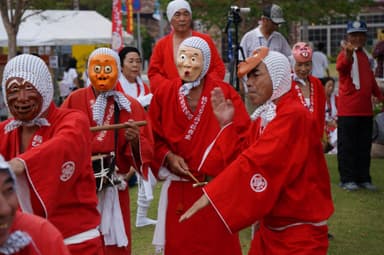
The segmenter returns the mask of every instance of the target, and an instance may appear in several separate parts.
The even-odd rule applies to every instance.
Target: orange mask
[[[111,90],[115,87],[119,76],[119,69],[117,65],[116,61],[113,56],[103,54],[99,54],[90,59],[88,73],[92,86],[98,91],[103,92]]]

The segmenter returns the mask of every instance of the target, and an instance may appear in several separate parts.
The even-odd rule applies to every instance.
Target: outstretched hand
[[[219,123],[220,127],[222,127],[226,125],[232,121],[233,120],[234,112],[234,108],[231,100],[230,99],[226,99],[222,90],[218,87],[215,87],[211,92],[211,102],[213,110],[214,113]]]
[[[190,218],[191,217],[197,212],[208,205],[210,203],[206,195],[204,194],[203,194],[183,215],[179,218],[179,222],[181,222]]]

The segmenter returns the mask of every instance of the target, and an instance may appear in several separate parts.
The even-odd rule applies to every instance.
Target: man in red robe
[[[153,92],[158,88],[164,85],[169,85],[170,80],[179,76],[176,66],[176,61],[178,49],[181,42],[185,39],[191,36],[198,36],[205,40],[208,44],[211,51],[211,60],[208,72],[214,74],[219,80],[223,80],[225,75],[225,66],[218,52],[214,43],[209,35],[200,33],[196,31],[192,30],[192,13],[191,8],[188,2],[184,0],[172,0],[167,7],[167,16],[172,28],[172,32],[158,41],[153,49],[148,70],[148,75],[150,82],[151,91]]]
[[[290,67],[287,58],[280,53],[263,48],[258,50],[239,67],[240,76],[247,74],[248,97],[257,108],[252,115],[253,122],[249,130],[248,140],[244,143],[245,149],[223,172],[203,188],[204,194],[180,219],[182,223],[200,209],[214,208],[230,232],[234,233],[258,221],[259,227],[254,236],[249,254],[282,254],[327,254],[328,243],[327,234],[327,220],[333,211],[328,172],[324,161],[314,162],[321,165],[317,168],[312,167],[313,154],[316,150],[321,153],[322,148],[316,132],[312,132],[314,126],[308,111],[300,103],[291,91]],[[218,89],[212,101],[215,113],[222,127],[229,127],[233,117],[234,107]],[[232,137],[226,137],[221,142],[235,142]],[[208,155],[207,159],[213,155]]]
[[[152,169],[157,173],[160,179],[165,179],[161,192],[158,213],[158,223],[156,227],[153,243],[158,251],[164,249],[164,254],[170,255],[197,254],[242,254],[237,234],[233,235],[227,232],[212,208],[208,208],[198,217],[189,222],[178,224],[178,218],[202,193],[201,186],[193,187],[196,181],[203,182],[215,177],[227,162],[231,160],[231,155],[222,154],[210,161],[205,168],[199,165],[203,160],[205,150],[221,131],[210,104],[211,91],[216,87],[222,88],[226,96],[232,100],[236,108],[236,116],[231,127],[238,137],[242,137],[250,122],[248,115],[239,95],[232,87],[213,76],[206,75],[210,65],[210,47],[201,37],[189,37],[180,44],[177,62],[180,78],[176,78],[167,86],[155,91],[149,110],[155,139],[155,158]],[[227,147],[235,146],[232,142]]]
[[[153,151],[153,138],[150,123],[143,127],[138,127],[133,121],[147,121],[147,116],[143,107],[133,98],[115,90],[116,84],[121,73],[120,61],[117,53],[110,48],[98,48],[92,52],[89,58],[87,71],[92,86],[74,91],[63,103],[61,107],[81,110],[86,113],[91,126],[111,125],[117,123],[125,123],[127,127],[116,130],[102,130],[94,132],[91,139],[92,145],[92,154],[96,161],[103,161],[111,155],[115,155],[117,170],[112,176],[120,182],[104,188],[98,192],[99,200],[99,209],[102,215],[100,230],[104,237],[105,253],[109,255],[131,254],[131,238],[129,193],[124,176],[132,167],[143,175],[147,175],[149,164],[152,159]]]
[[[8,109],[14,117],[0,123],[0,152],[9,163],[16,175],[19,183],[18,196],[21,209],[26,212],[32,213],[47,219],[61,232],[72,254],[102,254],[102,244],[98,228],[100,221],[100,216],[97,210],[97,198],[94,190],[95,184],[89,158],[91,154],[89,124],[85,115],[77,111],[56,108],[52,100],[53,96],[53,84],[50,72],[43,60],[38,57],[27,54],[22,54],[11,59],[4,68],[2,87]]]
[[[61,233],[48,221],[40,217],[30,214],[24,213],[17,211],[18,207],[16,191],[16,180],[14,175],[10,168],[9,164],[5,162],[2,156],[0,154],[0,217],[1,221],[0,230],[0,254],[9,255],[9,254],[18,255],[50,255],[54,254],[59,255],[70,255],[68,249],[64,243]]]

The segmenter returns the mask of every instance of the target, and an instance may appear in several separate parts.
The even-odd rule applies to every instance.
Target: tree
[[[17,53],[17,35],[19,28],[20,24],[29,17],[24,17],[24,12],[28,9],[44,10],[48,8],[57,8],[57,3],[53,0],[0,0],[0,12],[1,16],[8,38],[8,59],[14,57]],[[65,1],[65,0],[60,2],[63,3],[70,1],[71,0]]]

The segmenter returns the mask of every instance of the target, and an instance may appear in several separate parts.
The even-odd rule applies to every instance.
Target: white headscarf
[[[3,74],[2,85],[4,100],[7,107],[9,108],[7,100],[6,87],[6,83],[8,79],[14,77],[21,78],[32,84],[43,98],[43,103],[42,108],[38,115],[32,121],[27,121],[13,120],[5,126],[5,133],[9,132],[21,126],[49,126],[47,119],[40,117],[48,108],[52,101],[54,92],[52,78],[48,68],[44,61],[39,57],[28,54],[22,54],[11,59],[5,66]]]
[[[192,16],[192,11],[190,6],[188,2],[184,0],[174,0],[170,2],[169,3],[167,7],[167,17],[169,22],[170,22],[175,13],[181,9],[186,9]]]
[[[122,93],[112,89],[104,92],[100,92],[92,109],[93,113],[93,119],[99,126],[103,124],[104,115],[107,103],[107,99],[109,96],[113,96],[115,101],[118,105],[120,109],[124,109],[131,113],[130,102]],[[120,59],[117,53],[113,50],[109,48],[98,48],[91,53],[89,57],[87,70],[89,70],[90,61],[95,57],[99,55],[107,55],[111,56],[115,59],[118,70],[118,78],[116,82],[119,80],[121,73]]]
[[[196,80],[192,82],[184,83],[182,87],[180,88],[180,92],[184,95],[188,95],[191,89],[200,85],[200,83],[201,79],[205,76],[209,68],[210,64],[211,56],[211,52],[208,43],[200,37],[193,36],[184,40],[180,45],[179,49],[183,46],[191,47],[197,49],[201,50],[203,57],[203,68],[201,73]]]
[[[269,51],[268,55],[261,61],[266,65],[272,81],[273,88],[273,92],[271,98],[265,103],[257,108],[251,116],[253,120],[258,117],[262,117],[262,122],[263,128],[271,121],[275,118],[276,114],[276,105],[272,101],[280,97],[289,91],[291,87],[291,78],[290,65],[288,59],[282,54],[278,52],[274,51]]]

